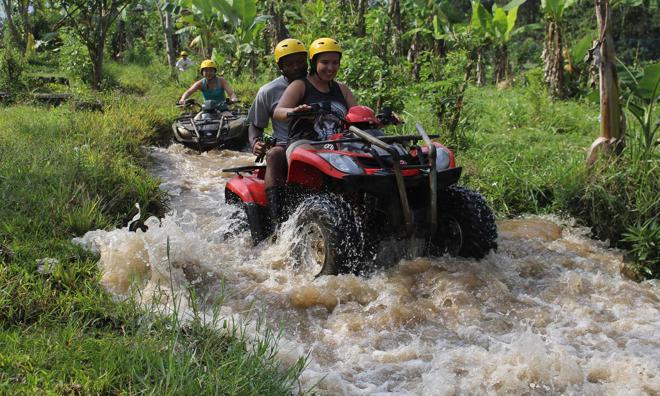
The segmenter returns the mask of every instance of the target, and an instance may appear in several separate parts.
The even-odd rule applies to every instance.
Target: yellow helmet
[[[312,59],[315,55],[326,52],[337,52],[341,54],[342,52],[341,46],[339,44],[335,39],[329,38],[319,38],[313,42],[310,46],[309,53],[309,58]]]
[[[216,63],[212,60],[211,59],[207,59],[203,61],[200,66],[200,72],[204,70],[202,69],[208,68],[212,68],[216,70],[216,72],[218,68]]]
[[[188,53],[186,51],[182,51],[180,54],[180,56],[188,56]]]
[[[281,58],[288,55],[296,53],[308,53],[303,43],[296,39],[290,38],[280,41],[276,46],[274,52],[275,60],[277,64]]]

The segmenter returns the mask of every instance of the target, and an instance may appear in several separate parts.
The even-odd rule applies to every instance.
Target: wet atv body
[[[201,105],[197,104],[194,100],[190,99],[182,106],[185,110],[183,114],[176,119],[172,126],[175,140],[187,147],[201,152],[210,150],[215,148],[237,150],[246,149],[248,142],[248,122],[242,111],[237,109],[229,110],[227,105],[232,103],[222,104],[215,101],[206,101]]]
[[[293,215],[300,239],[291,249],[299,265],[315,275],[345,272],[362,273],[375,267],[388,264],[403,257],[449,254],[480,259],[497,247],[495,217],[481,195],[457,184],[462,170],[456,166],[453,152],[439,143],[433,142],[418,124],[418,135],[386,136],[378,129],[363,130],[347,123],[345,130],[325,141],[308,142],[314,149],[295,148],[298,142],[293,143],[287,151],[289,166],[287,184],[287,205]],[[246,212],[253,240],[257,243],[268,234],[270,222],[263,179],[265,166],[250,166],[224,170],[238,173],[226,185],[227,202],[242,205]]]

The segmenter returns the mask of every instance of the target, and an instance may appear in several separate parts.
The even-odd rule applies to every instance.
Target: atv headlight
[[[450,157],[447,151],[442,149],[438,147],[436,147],[436,170],[439,171],[444,170],[448,168],[450,164]]]
[[[364,174],[364,170],[358,165],[358,163],[349,156],[333,153],[319,153],[318,155],[320,156],[338,170],[345,173],[352,174]]]

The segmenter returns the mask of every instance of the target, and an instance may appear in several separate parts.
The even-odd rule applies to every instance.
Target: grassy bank
[[[550,101],[539,83],[532,83],[498,91],[495,87],[470,87],[466,93],[464,115],[455,136],[447,136],[435,118],[430,104],[412,95],[407,105],[411,120],[421,120],[429,130],[441,131],[444,140],[455,150],[459,164],[464,167],[463,182],[482,192],[501,217],[552,213],[574,217],[581,225],[590,227],[595,237],[627,250],[629,258],[628,274],[639,279],[660,276],[660,195],[660,154],[656,146],[651,152],[643,152],[639,125],[628,116],[627,143],[621,156],[600,162],[590,169],[586,167],[586,151],[599,134],[598,105],[586,100]]]
[[[116,78],[113,87],[101,96],[104,112],[74,111],[68,106],[52,107],[18,104],[0,109],[0,393],[57,393],[92,394],[96,393],[215,394],[290,394],[301,367],[281,368],[274,358],[275,336],[266,329],[259,340],[248,339],[240,328],[230,324],[227,333],[214,330],[198,321],[182,324],[171,316],[154,314],[137,307],[132,301],[116,301],[99,285],[98,257],[72,244],[70,239],[93,229],[123,226],[135,214],[134,203],[140,203],[144,216],[164,214],[167,202],[154,179],[143,168],[145,159],[141,146],[157,140],[169,131],[169,123],[176,110],[172,104],[181,91],[180,87],[166,82],[166,71],[157,67],[144,68],[109,65]],[[83,98],[93,95],[75,86],[71,89]]]

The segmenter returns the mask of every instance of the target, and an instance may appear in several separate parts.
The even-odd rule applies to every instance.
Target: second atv
[[[287,204],[293,216],[299,239],[292,248],[297,263],[303,270],[316,276],[348,272],[362,273],[401,257],[401,246],[406,247],[406,255],[449,254],[480,259],[497,247],[495,218],[482,195],[458,184],[462,169],[456,166],[453,152],[430,138],[418,123],[416,135],[386,136],[378,129],[384,123],[373,115],[373,110],[356,105],[350,109],[339,132],[326,141],[292,143],[287,150],[288,163]],[[223,170],[238,173],[226,184],[226,202],[242,205],[246,213],[254,244],[264,239],[272,229],[264,186],[265,166],[256,165]],[[290,113],[290,117],[323,117],[332,111],[326,106],[319,106],[311,113]]]
[[[235,150],[244,150],[248,144],[248,125],[246,117],[241,110],[237,109],[230,110],[228,106],[234,104],[231,102],[221,103],[211,100],[204,101],[200,106],[194,99],[189,99],[182,105],[176,105],[184,110],[183,114],[176,119],[172,126],[175,140],[187,147],[201,152],[210,150],[215,148]]]

